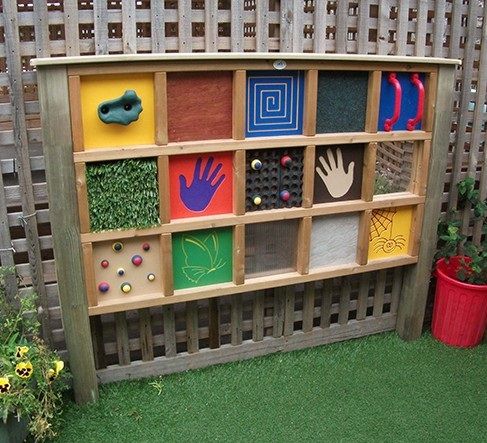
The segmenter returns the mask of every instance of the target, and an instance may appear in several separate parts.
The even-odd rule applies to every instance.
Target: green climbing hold
[[[134,121],[138,120],[139,116],[142,111],[141,100],[134,90],[127,90],[121,97],[103,102],[98,106],[98,115],[101,121],[107,124],[114,123],[124,125],[128,125]]]

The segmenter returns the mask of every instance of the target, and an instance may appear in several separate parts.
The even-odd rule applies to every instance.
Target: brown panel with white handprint
[[[326,203],[328,202],[361,199],[361,195],[363,168],[364,144],[347,144],[349,145],[329,146],[316,146],[315,174],[314,195],[313,203]]]

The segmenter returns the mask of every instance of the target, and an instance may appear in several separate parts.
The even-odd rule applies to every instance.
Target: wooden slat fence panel
[[[15,264],[24,283],[23,293],[33,287],[42,297],[45,327],[52,332],[54,346],[62,351],[65,347],[59,307],[43,163],[36,75],[28,63],[35,56],[50,56],[153,52],[235,51],[336,52],[436,56],[462,58],[465,64],[457,70],[448,166],[444,176],[443,211],[457,207],[456,183],[467,175],[475,177],[482,199],[487,197],[486,147],[487,103],[487,8],[484,0],[363,0],[359,2],[266,0],[204,0],[119,2],[67,0],[56,2],[4,0],[0,16],[0,25],[4,28],[6,40],[0,40],[0,185],[0,265]],[[140,371],[131,359],[140,359],[152,369],[162,358],[169,368],[182,368],[278,350],[305,346],[355,336],[362,323],[364,333],[393,328],[397,310],[403,270],[399,269],[344,279],[344,286],[332,280],[309,285],[244,294],[240,301],[225,297],[201,304],[179,305],[99,317],[92,321],[98,368],[103,368],[103,380],[120,378],[119,363],[128,365],[123,371]],[[477,242],[481,239],[480,225],[472,222],[469,208],[462,215],[463,231]],[[216,354],[205,354],[207,345]],[[232,347],[246,351],[230,351]]]

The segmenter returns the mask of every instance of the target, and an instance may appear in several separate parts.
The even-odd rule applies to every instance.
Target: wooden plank
[[[273,325],[273,337],[275,338],[279,337],[283,335],[284,327],[285,303],[286,292],[284,287],[274,288],[274,302]]]
[[[129,342],[128,335],[128,327],[125,312],[119,312],[114,314],[115,322],[116,338],[118,358],[119,365],[130,365],[131,361],[130,356]]]
[[[171,218],[170,209],[170,195],[169,172],[169,157],[165,155],[157,156],[157,178],[158,182],[159,204],[159,216],[162,224],[169,223]]]
[[[434,4],[434,15],[433,38],[433,56],[437,57],[441,57],[443,54],[443,41],[445,33],[446,22],[445,18],[446,8],[446,1],[435,1]]]
[[[398,5],[397,29],[396,34],[396,49],[395,54],[403,56],[407,54],[407,38],[409,19],[409,0],[401,0]]]
[[[35,44],[36,49],[35,54],[36,57],[50,57],[50,52],[49,23],[47,4],[47,2],[40,0],[33,0],[32,5],[33,5]]]
[[[383,312],[384,299],[386,282],[386,270],[382,270],[377,273],[374,292],[373,307],[373,311],[372,315],[375,317],[380,317]]]
[[[359,265],[366,265],[368,262],[369,238],[371,218],[372,214],[372,210],[366,210],[361,212],[360,216],[358,234],[357,252],[356,261]]]
[[[352,339],[393,329],[397,316],[390,315],[375,319],[368,319],[360,322],[350,321],[347,325],[339,326],[335,325],[326,329],[317,328],[307,334],[295,334],[289,337],[270,338],[257,343],[253,342],[244,343],[239,346],[229,346],[211,350],[203,350],[196,354],[190,355],[183,354],[176,358],[170,359],[163,357],[157,358],[150,362],[135,362],[131,365],[123,367],[115,366],[97,372],[101,383],[106,383],[128,379],[132,379],[190,370],[233,361],[239,361],[278,352],[302,349],[334,342]]]
[[[369,290],[369,283],[370,273],[363,273],[360,277],[359,290],[357,302],[357,307],[356,320],[363,320],[366,318],[367,310],[367,305]]]
[[[168,132],[167,109],[167,76],[165,72],[154,72],[154,78],[155,116],[155,143],[158,145],[164,145],[168,143]]]
[[[172,238],[170,234],[161,234],[160,239],[160,249],[161,257],[163,265],[162,274],[162,282],[163,292],[164,296],[172,296],[174,292],[173,276],[172,255]]]
[[[150,309],[149,308],[145,308],[138,311],[139,317],[139,334],[140,346],[142,357],[142,361],[150,361],[154,359],[153,344],[153,340]]]
[[[373,200],[374,195],[375,179],[376,166],[377,152],[377,143],[368,143],[365,149],[364,154],[363,168],[362,181],[362,190],[361,192],[362,200],[369,202]]]
[[[315,2],[314,21],[314,33],[313,48],[315,53],[326,53],[326,26],[327,12],[326,8],[327,6],[326,2]]]
[[[178,3],[178,47],[179,53],[192,52],[193,48],[192,39],[192,15],[191,0],[179,0]]]
[[[381,85],[382,71],[376,70],[369,73],[367,98],[366,113],[365,131],[369,133],[376,133],[378,128],[378,119],[380,104],[380,95]]]
[[[377,32],[377,54],[386,55],[389,51],[389,34],[389,25],[390,21],[389,17],[390,13],[390,0],[381,0],[378,4]]]
[[[310,253],[311,243],[311,233],[312,221],[311,217],[305,217],[300,220],[298,231],[298,236],[297,243],[299,246],[297,250],[296,263],[296,269],[299,274],[307,274],[309,271]]]
[[[199,343],[198,320],[198,301],[191,301],[186,303],[186,328],[187,348],[187,352],[191,354],[199,351]]]
[[[164,338],[165,356],[169,358],[174,357],[177,355],[175,327],[174,306],[162,306],[163,320]]]
[[[151,3],[151,11],[150,9],[151,17],[150,21],[151,25],[151,47],[152,53],[161,53],[165,52],[166,47],[165,26],[165,2],[160,2],[156,1]]]
[[[330,322],[333,289],[333,279],[328,279],[323,281],[323,285],[321,294],[321,298],[320,327],[323,328],[330,328]]]
[[[100,316],[90,317],[90,322],[91,336],[94,348],[94,358],[96,370],[97,369],[107,368],[104,342],[103,329],[103,325]]]
[[[93,250],[92,243],[82,243],[83,258],[84,274],[86,285],[86,293],[88,304],[88,306],[96,306],[98,303],[97,291],[94,268],[93,255]]]
[[[205,52],[218,52],[218,0],[205,0]]]
[[[427,75],[425,85],[425,107],[422,125],[422,129],[426,131],[432,131],[433,129],[434,109],[434,105],[436,100],[437,82],[437,72],[432,72]]]
[[[107,2],[103,0],[93,0],[94,22],[94,31],[95,53],[97,55],[101,55],[108,54],[108,15]]]
[[[303,301],[302,322],[302,328],[303,332],[310,332],[313,328],[314,310],[315,288],[315,282],[309,282],[304,285]]]
[[[405,272],[400,304],[398,310],[398,320],[396,329],[401,337],[408,340],[417,339],[421,334],[430,276],[430,269],[436,245],[436,232],[438,217],[440,212],[443,183],[443,175],[446,168],[447,157],[446,150],[448,146],[452,103],[452,95],[444,92],[452,90],[454,79],[455,69],[441,67],[438,74],[438,91],[443,91],[437,95],[435,119],[434,123],[435,131],[432,141],[428,183],[422,231],[420,240],[421,248],[417,265],[409,267]]]
[[[304,110],[303,123],[303,135],[308,136],[314,136],[316,132],[317,98],[318,90],[318,70],[315,69],[306,70],[305,79]]]
[[[231,52],[243,52],[244,30],[244,0],[233,0],[231,3],[231,17],[230,21],[231,31]]]
[[[63,5],[63,10],[64,14],[63,19],[65,27],[65,31],[66,53],[67,56],[79,56],[80,54],[79,22],[78,17],[78,0],[64,0]]]
[[[338,324],[343,325],[348,324],[348,319],[350,307],[350,301],[351,285],[349,277],[342,277],[341,282],[341,286],[339,303]]]
[[[218,299],[216,298],[212,298],[208,300],[208,312],[209,346],[210,349],[215,349],[220,347],[220,315]]]
[[[280,24],[279,47],[281,52],[294,52],[293,43],[293,28],[294,24],[293,3],[295,3],[291,0],[281,0],[280,17]]]
[[[246,86],[246,70],[236,70],[233,75],[233,94],[232,103],[233,108],[232,125],[232,135],[234,140],[241,140],[245,139],[245,108]]]
[[[71,121],[71,128],[73,144],[73,152],[79,152],[84,150],[83,124],[82,119],[82,113],[80,89],[80,76],[69,76],[69,98]]]
[[[239,224],[234,227],[233,234],[233,283],[236,285],[240,285],[244,284],[245,278],[245,225]]]
[[[230,322],[231,340],[231,344],[234,346],[242,344],[242,314],[243,316],[242,295],[238,294],[232,297],[231,302],[231,317]]]
[[[350,267],[350,264],[313,269],[306,275],[301,275],[296,272],[289,272],[285,274],[268,275],[263,277],[257,277],[247,278],[245,285],[235,285],[231,282],[194,288],[176,290],[171,297],[164,296],[161,292],[139,296],[132,296],[129,301],[126,297],[113,298],[108,301],[99,301],[97,306],[88,308],[90,315],[97,315],[112,312],[123,311],[190,301],[260,290],[270,288],[276,288],[318,280],[357,274],[400,266],[404,266],[417,263],[419,257],[401,256],[384,259],[377,259],[370,262],[366,265]]]
[[[269,30],[269,0],[261,0],[256,2],[256,51],[261,52],[268,52]]]
[[[411,224],[411,230],[409,243],[408,248],[408,254],[412,256],[417,256],[419,252],[420,246],[420,239],[423,220],[424,208],[424,204],[421,204],[414,207]]]
[[[349,6],[347,2],[336,2],[336,14],[335,21],[336,19],[335,34],[335,52],[340,53],[347,53],[347,37],[348,27],[347,23],[348,15],[348,10]]]
[[[246,166],[246,154],[244,150],[238,150],[234,152],[233,163],[233,213],[236,215],[245,215],[245,202],[246,194],[245,196]]]
[[[397,312],[402,284],[403,268],[399,267],[394,268],[393,279],[393,284],[391,294],[390,313],[395,314]]]
[[[43,143],[46,166],[46,172],[51,199],[50,204],[51,226],[55,253],[60,302],[62,307],[64,332],[69,356],[76,402],[82,403],[96,401],[98,394],[89,322],[80,241],[78,211],[77,207],[74,170],[72,162],[67,74],[65,68],[42,68],[38,72],[40,108],[43,115]],[[62,132],[57,128],[65,128]],[[63,193],[58,193],[61,188]]]
[[[49,345],[51,341],[50,323],[45,284],[42,272],[42,260],[39,242],[35,201],[33,191],[33,182],[30,168],[29,145],[27,134],[26,115],[24,101],[24,92],[22,82],[22,71],[20,45],[19,39],[17,6],[16,2],[7,2],[3,5],[5,17],[9,17],[4,24],[6,61],[8,68],[8,81],[10,100],[12,108],[12,119],[15,155],[17,166],[17,174],[20,192],[20,201],[22,209],[22,223],[29,246],[28,255],[32,282],[38,297],[38,303],[42,309],[39,310],[38,317],[41,324],[42,336]],[[43,16],[44,7],[40,2],[36,2],[36,18],[35,27],[42,33],[48,23],[37,23]],[[60,127],[56,121],[56,128]]]
[[[311,208],[313,205],[314,183],[315,153],[315,146],[311,145],[306,147],[304,151],[303,168],[303,174],[302,197],[302,208]]]
[[[79,215],[80,231],[82,233],[86,233],[90,232],[90,219],[88,199],[86,177],[86,164],[82,163],[75,164],[76,188],[77,198]]]
[[[283,287],[284,293],[284,319],[283,332],[284,336],[291,336],[294,331],[294,318],[295,298],[294,287],[290,286]]]
[[[129,2],[131,1],[121,3],[122,21],[122,36],[123,52],[127,54],[133,54],[137,53],[136,36],[136,2]]]
[[[254,294],[252,311],[253,315],[252,324],[252,340],[255,342],[262,341],[264,337],[264,318],[265,296],[265,291],[259,291]]]
[[[0,265],[3,267],[12,267],[15,265],[14,258],[14,246],[12,242],[9,225],[6,199],[5,197],[3,175],[0,170]],[[14,298],[18,291],[17,279],[15,275],[7,275],[4,280],[5,292],[5,296],[8,303],[13,304],[15,303]]]
[[[172,142],[163,147],[155,145],[134,145],[121,148],[99,149],[91,149],[87,151],[74,153],[74,162],[93,162],[106,161],[129,158],[153,157],[159,155],[179,155],[183,152],[187,154],[209,153],[217,151],[252,150],[262,148],[300,147],[309,145],[310,141],[315,145],[359,144],[373,142],[386,142],[424,140],[431,140],[431,133],[422,131],[390,131],[392,132],[369,133],[357,132],[320,134],[311,138],[304,136],[266,137],[251,138],[246,140],[235,140],[231,139],[191,141]]]
[[[425,56],[426,38],[426,30],[428,14],[428,0],[417,0],[417,14],[415,36],[415,48],[414,55],[422,57]]]

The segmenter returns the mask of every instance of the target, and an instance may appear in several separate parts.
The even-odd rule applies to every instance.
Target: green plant
[[[159,213],[159,202],[157,172],[157,167],[155,159],[125,159],[125,160],[87,164],[86,176],[89,206],[90,223],[92,232],[115,229],[144,228],[160,224]]]
[[[461,265],[457,271],[456,276],[458,280],[479,285],[487,284],[487,200],[481,200],[479,191],[475,189],[475,179],[468,177],[458,183],[457,185],[460,209],[468,210],[471,208],[476,219],[481,221],[482,227],[483,240],[478,246],[467,239],[469,238],[461,233],[461,223],[458,219],[458,211],[452,211],[448,213],[445,219],[440,221],[438,226],[439,248],[435,256],[436,259],[443,258],[447,260],[453,256],[459,255],[463,257],[461,261]]]
[[[0,268],[0,412],[2,420],[6,422],[8,417],[27,418],[30,432],[36,441],[42,440],[56,435],[54,423],[56,417],[59,413],[62,397],[62,391],[67,388],[67,373],[63,371],[64,365],[55,352],[49,349],[39,336],[40,326],[35,314],[36,310],[35,294],[24,296],[16,295],[13,300],[8,300],[5,293],[5,280],[14,274],[13,268]]]

